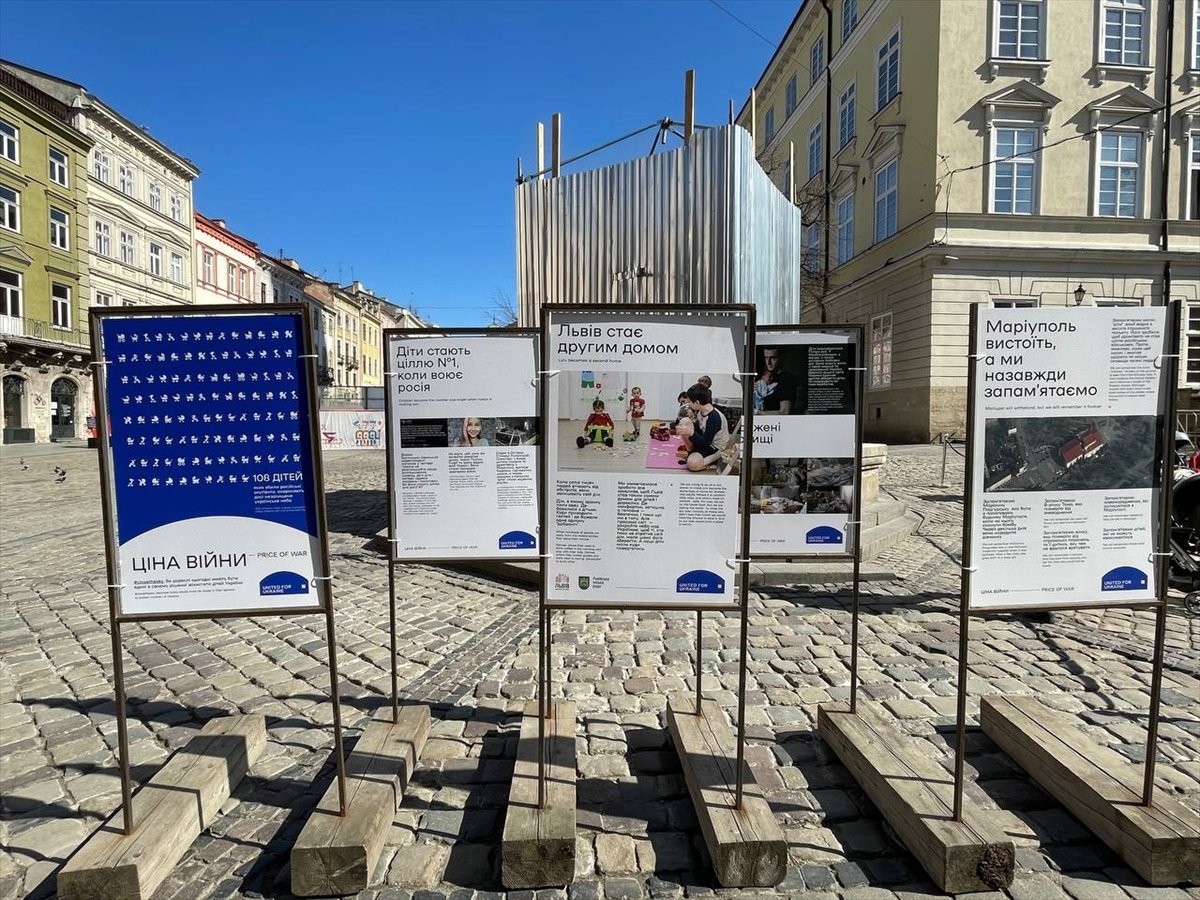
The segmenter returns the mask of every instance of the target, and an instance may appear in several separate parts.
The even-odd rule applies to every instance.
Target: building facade
[[[317,383],[323,387],[334,385],[334,370],[329,364],[329,336],[332,332],[335,320],[334,312],[305,291],[306,287],[317,279],[304,271],[295,259],[260,254],[258,260],[260,283],[260,303],[277,303],[302,304],[309,308],[313,332],[314,346],[317,357]]]
[[[197,212],[195,216],[195,303],[200,304],[248,304],[259,301],[259,250],[254,242],[229,230],[224,220],[208,218]]]
[[[191,162],[112,109],[84,87],[29,68],[5,62],[0,66],[69,106],[74,114],[73,125],[94,141],[88,169],[90,305],[111,306],[171,305],[193,303],[192,249],[194,245],[192,183],[200,172]]]
[[[1176,0],[1171,21],[1166,0],[832,0],[803,4],[737,120],[754,133],[758,159],[785,192],[793,185],[806,222],[804,237],[806,282],[801,312],[802,322],[859,322],[868,329],[866,432],[881,440],[925,440],[964,429],[970,305],[1016,306],[1136,305],[1184,302],[1180,405],[1200,406],[1200,186],[1200,10],[1196,0]]]
[[[0,438],[5,443],[41,442],[82,437],[90,408],[91,380],[87,308],[91,291],[87,254],[89,209],[86,189],[88,160],[93,141],[72,126],[73,112],[66,104],[0,68],[0,401]]]

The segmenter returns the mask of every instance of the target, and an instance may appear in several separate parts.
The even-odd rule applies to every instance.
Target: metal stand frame
[[[329,555],[327,515],[324,502],[324,479],[320,445],[315,434],[318,426],[315,354],[305,354],[309,427],[309,451],[313,461],[314,492],[317,508],[321,574],[315,577],[321,602],[313,607],[289,609],[251,609],[210,612],[196,610],[128,616],[121,612],[119,550],[107,399],[107,378],[101,321],[105,318],[164,317],[177,318],[190,316],[298,314],[302,323],[304,348],[312,350],[312,326],[308,307],[297,304],[218,305],[195,308],[169,306],[90,310],[91,353],[98,371],[93,379],[95,397],[110,624],[113,659],[115,708],[118,730],[118,757],[121,781],[123,834],[132,835],[137,824],[132,805],[132,782],[128,740],[127,709],[121,634],[121,625],[159,621],[210,620],[254,616],[294,616],[320,613],[325,615],[333,716],[334,749],[339,798],[339,815],[344,816],[347,810],[346,778]]]
[[[594,609],[636,611],[695,611],[697,615],[696,714],[700,715],[702,696],[702,632],[704,611],[739,611],[741,618],[740,634],[736,779],[734,790],[734,807],[741,810],[744,791],[746,665],[748,641],[749,536],[750,532],[749,509],[753,432],[753,382],[743,374],[753,365],[755,354],[755,308],[749,305],[701,306],[678,304],[617,304],[612,306],[548,304],[542,310],[540,331],[542,364],[550,358],[548,343],[550,339],[546,313],[593,311],[617,314],[651,312],[702,314],[742,313],[746,316],[742,371],[734,375],[743,385],[743,429],[742,470],[739,478],[740,548],[733,567],[737,575],[737,604],[688,604],[630,603],[617,605],[570,602],[548,603],[546,554],[540,558],[538,685],[537,706],[539,713],[538,744],[538,807],[544,810],[546,773],[545,723],[550,716],[550,694],[552,686],[551,630],[552,614],[555,609]],[[543,541],[548,533],[546,502],[549,488],[546,462],[550,413],[550,393],[541,380],[540,411],[544,437],[539,446],[539,521]]]
[[[1152,806],[1160,711],[1160,699],[1165,639],[1170,550],[1173,460],[1180,321],[1181,311],[1179,301],[1169,301],[1164,339],[1169,352],[1161,355],[1168,363],[1160,368],[1163,373],[1160,390],[1163,411],[1160,429],[1159,534],[1154,558],[1158,599],[1144,602],[1120,603],[1045,604],[971,610],[969,603],[972,570],[972,526],[975,480],[975,454],[979,437],[976,425],[978,306],[972,305],[970,312],[968,372],[966,472],[964,482],[963,557],[960,587],[959,638],[953,813],[955,820],[962,820],[966,734],[966,713],[970,615],[1104,608],[1154,609],[1156,613],[1145,770],[1142,799],[1143,806]]]

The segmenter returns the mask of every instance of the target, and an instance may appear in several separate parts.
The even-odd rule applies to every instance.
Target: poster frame
[[[702,659],[703,615],[705,611],[738,612],[740,624],[734,809],[743,808],[746,732],[746,681],[747,677],[750,545],[749,492],[753,439],[752,371],[756,353],[756,307],[750,303],[717,305],[629,303],[611,304],[547,303],[540,309],[540,366],[549,364],[550,319],[554,313],[586,312],[620,314],[657,313],[707,314],[740,313],[746,316],[741,372],[743,436],[739,498],[741,522],[738,558],[726,562],[736,565],[738,598],[735,604],[694,604],[633,603],[596,605],[585,601],[548,603],[548,572],[546,547],[548,482],[546,460],[548,441],[546,437],[551,392],[546,385],[560,372],[539,369],[538,377],[543,438],[539,443],[539,527],[544,546],[539,562],[538,657],[538,678],[536,696],[538,716],[537,754],[538,772],[538,809],[546,807],[546,746],[545,725],[551,714],[549,694],[552,681],[552,623],[555,610],[593,609],[647,611],[694,611],[696,615],[696,668],[695,715],[702,715],[701,703],[703,696]]]
[[[390,381],[397,373],[387,370],[389,344],[392,339],[408,335],[431,337],[443,336],[454,337],[528,337],[533,339],[535,358],[535,370],[531,375],[536,387],[541,346],[536,328],[514,327],[495,328],[479,327],[458,327],[452,328],[418,327],[386,329],[382,330],[382,350],[385,363],[385,396],[384,400],[386,465],[387,469],[387,495],[389,507],[388,556],[391,564],[435,564],[452,565],[475,561],[534,562],[540,558],[542,535],[538,535],[537,554],[511,553],[492,555],[476,555],[468,557],[452,557],[430,556],[398,558],[395,554],[397,521],[396,516],[394,466],[397,451],[392,442],[393,397],[390,391]],[[544,441],[544,424],[539,423],[539,445]],[[540,490],[541,477],[539,472],[534,480]],[[541,457],[539,449],[538,458],[540,463]]]
[[[1172,471],[1180,343],[1181,302],[1175,298],[1166,302],[1165,351],[1154,360],[1160,375],[1159,395],[1163,408],[1159,425],[1161,444],[1157,549],[1152,552],[1157,580],[1155,600],[1107,602],[1103,600],[1056,604],[1048,603],[998,607],[972,608],[969,602],[973,566],[972,551],[972,526],[975,497],[975,461],[982,435],[977,434],[978,340],[980,303],[972,303],[969,311],[966,451],[964,481],[963,540],[960,580],[956,729],[954,754],[953,819],[962,820],[966,746],[966,712],[970,617],[1000,614],[1106,609],[1154,610],[1156,614],[1142,804],[1151,806],[1157,743],[1169,584],[1170,528],[1172,509]]]
[[[866,373],[864,346],[865,328],[861,323],[827,324],[817,325],[781,325],[759,326],[756,331],[760,334],[818,334],[849,331],[853,333],[857,364],[848,370],[855,373],[855,453],[854,457],[855,489],[853,506],[848,524],[853,536],[853,550],[841,553],[818,554],[790,553],[752,553],[753,560],[778,561],[789,561],[801,559],[807,562],[822,562],[853,561],[857,566],[861,560],[860,545],[862,518],[862,462],[865,371]],[[857,567],[854,574],[855,590],[858,591],[858,572]],[[756,350],[760,347],[756,338]]]
[[[341,718],[328,539],[328,522],[325,501],[323,458],[317,428],[316,355],[313,351],[311,311],[305,304],[223,304],[180,306],[94,307],[89,310],[89,333],[94,372],[93,380],[106,571],[116,716],[124,834],[131,835],[136,827],[132,803],[132,781],[129,750],[121,632],[122,624],[275,616],[286,617],[321,614],[325,616],[336,769],[341,817],[347,813],[346,767]],[[119,560],[120,547],[116,525],[115,487],[107,399],[107,375],[102,328],[103,320],[120,318],[205,317],[212,315],[298,315],[301,323],[304,368],[307,380],[308,442],[313,465],[313,495],[316,508],[319,552],[315,556],[317,605],[309,607],[190,610],[144,614],[123,614],[120,603]]]

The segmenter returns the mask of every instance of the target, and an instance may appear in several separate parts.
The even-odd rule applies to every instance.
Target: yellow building
[[[832,0],[803,3],[737,120],[755,133],[758,158],[785,191],[794,167],[796,200],[805,211],[808,288],[802,303],[803,322],[860,322],[868,328],[867,435],[884,440],[922,440],[964,428],[969,305],[1040,306],[1162,304],[1165,296],[1186,301],[1180,385],[1190,390],[1183,404],[1200,406],[1200,68],[1200,0],[1177,0],[1172,23],[1164,0]]]

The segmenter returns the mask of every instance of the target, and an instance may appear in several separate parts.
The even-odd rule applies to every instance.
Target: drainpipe
[[[823,127],[823,149],[824,153],[823,174],[824,180],[823,201],[824,207],[823,240],[822,294],[819,304],[820,320],[823,325],[828,321],[826,299],[829,289],[831,217],[831,176],[830,169],[832,158],[832,77],[831,62],[833,54],[833,18],[829,0],[821,0],[826,19],[825,64],[825,117]]]
[[[1166,0],[1166,55],[1162,78],[1163,90],[1162,164],[1161,162],[1160,205],[1161,224],[1160,249],[1166,255],[1169,251],[1169,241],[1170,235],[1168,210],[1171,144],[1172,86],[1174,18],[1175,0]],[[1163,276],[1163,305],[1169,305],[1171,297],[1171,263],[1169,257],[1164,261]]]

